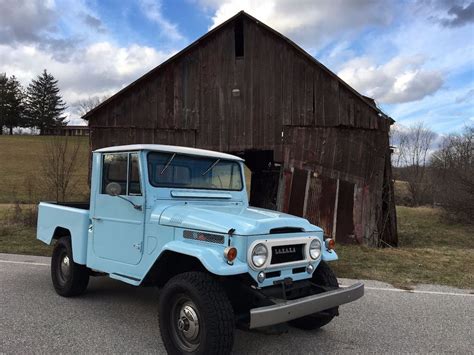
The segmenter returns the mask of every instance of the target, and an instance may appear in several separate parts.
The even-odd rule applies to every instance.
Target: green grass
[[[48,136],[15,136],[0,135],[0,182],[0,203],[10,203],[14,201],[29,202],[33,200],[51,199],[38,186],[38,176],[41,172],[41,159],[43,152],[44,143],[53,138]],[[76,187],[72,192],[70,196],[71,200],[84,198],[84,192],[88,192],[87,179],[88,175],[89,145],[88,137],[73,137],[80,140],[81,147],[79,151],[78,162],[79,167],[73,178],[76,183]]]
[[[32,255],[51,256],[51,247],[41,242],[36,239],[36,227],[24,226],[17,223],[14,220],[18,213],[14,213],[14,205],[0,205],[0,253],[10,253]],[[20,217],[26,210],[32,207],[28,205],[22,205],[21,207],[22,211]]]
[[[404,288],[411,288],[414,284],[427,283],[448,285],[463,288],[472,288],[474,284],[474,226],[445,223],[441,210],[423,207],[413,208],[398,206],[397,211],[400,248],[392,248],[376,249],[359,246],[346,246],[338,245],[336,249],[340,259],[332,265],[338,277],[379,280]]]

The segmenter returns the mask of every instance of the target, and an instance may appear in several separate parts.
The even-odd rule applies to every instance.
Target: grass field
[[[410,288],[413,284],[426,283],[441,284],[464,288],[474,288],[474,226],[445,223],[440,209],[419,207],[413,208],[398,206],[397,211],[400,248],[375,249],[357,246],[344,246],[338,245],[336,249],[340,259],[332,264],[338,277],[356,278],[378,280],[388,282],[403,288]]]
[[[0,203],[11,203],[15,201],[28,202],[32,199],[48,199],[44,192],[40,193],[41,189],[36,186],[37,182],[37,177],[41,170],[41,157],[43,153],[45,141],[53,139],[48,136],[12,136],[0,135],[0,182]],[[77,182],[76,188],[72,192],[70,199],[83,199],[84,191],[88,191],[87,180],[88,174],[89,148],[88,137],[74,137],[74,139],[79,139],[81,144],[78,158],[79,168],[73,179]],[[32,194],[27,190],[33,190]]]
[[[36,228],[32,226],[26,226],[16,222],[18,215],[19,214],[14,212],[16,206],[9,204],[0,204],[0,252],[5,253],[50,256],[51,252],[51,247],[37,240],[36,239]],[[25,210],[32,207],[29,205],[22,205],[20,207],[23,211],[20,216],[25,212]]]

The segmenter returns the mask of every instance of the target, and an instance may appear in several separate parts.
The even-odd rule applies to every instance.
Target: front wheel
[[[307,330],[311,330],[320,328],[328,324],[335,316],[338,312],[338,307],[329,310],[324,313],[311,314],[307,316],[290,321],[289,324],[297,328]],[[336,289],[339,288],[339,284],[335,275],[331,268],[322,260],[313,274],[312,280],[315,284]]]
[[[70,239],[69,237],[62,237],[57,242],[54,248],[51,261],[51,275],[54,288],[59,295],[66,297],[76,296],[84,293],[87,287],[89,279],[89,271],[86,266],[78,264],[73,261],[72,249]]]
[[[171,354],[225,354],[230,353],[233,345],[234,326],[235,328],[233,309],[224,291],[218,282],[208,274],[201,272],[188,272],[174,277],[166,284],[159,298],[159,322],[162,338],[167,352]]]

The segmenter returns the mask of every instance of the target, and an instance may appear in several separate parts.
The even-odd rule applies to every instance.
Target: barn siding
[[[136,143],[153,143],[181,145],[238,153],[253,150],[273,150],[274,160],[283,164],[278,191],[278,208],[283,211],[296,210],[314,223],[324,227],[328,235],[334,234],[339,223],[345,223],[341,230],[356,242],[377,245],[385,232],[390,244],[396,244],[396,231],[393,202],[383,205],[392,192],[386,183],[391,181],[391,170],[386,165],[390,155],[388,137],[391,121],[379,116],[377,109],[310,57],[276,33],[244,14],[241,18],[244,24],[244,56],[236,59],[234,49],[234,28],[232,20],[210,34],[108,101],[90,115],[91,149],[114,145]],[[347,216],[353,209],[352,220],[336,221],[337,225],[333,227],[335,209],[339,201],[345,206],[340,215]],[[342,198],[337,197],[336,188],[343,186]],[[353,190],[352,205],[346,202]],[[231,94],[234,89],[240,90],[238,97]],[[390,214],[389,229],[385,223]]]

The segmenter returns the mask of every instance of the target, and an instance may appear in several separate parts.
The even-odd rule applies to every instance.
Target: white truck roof
[[[182,154],[189,155],[194,155],[219,159],[233,160],[240,161],[244,161],[243,159],[237,156],[225,153],[195,148],[186,147],[169,145],[151,144],[134,144],[132,145],[127,145],[115,146],[97,149],[93,152],[104,153],[118,152],[129,151],[137,151],[144,150],[161,152]]]

